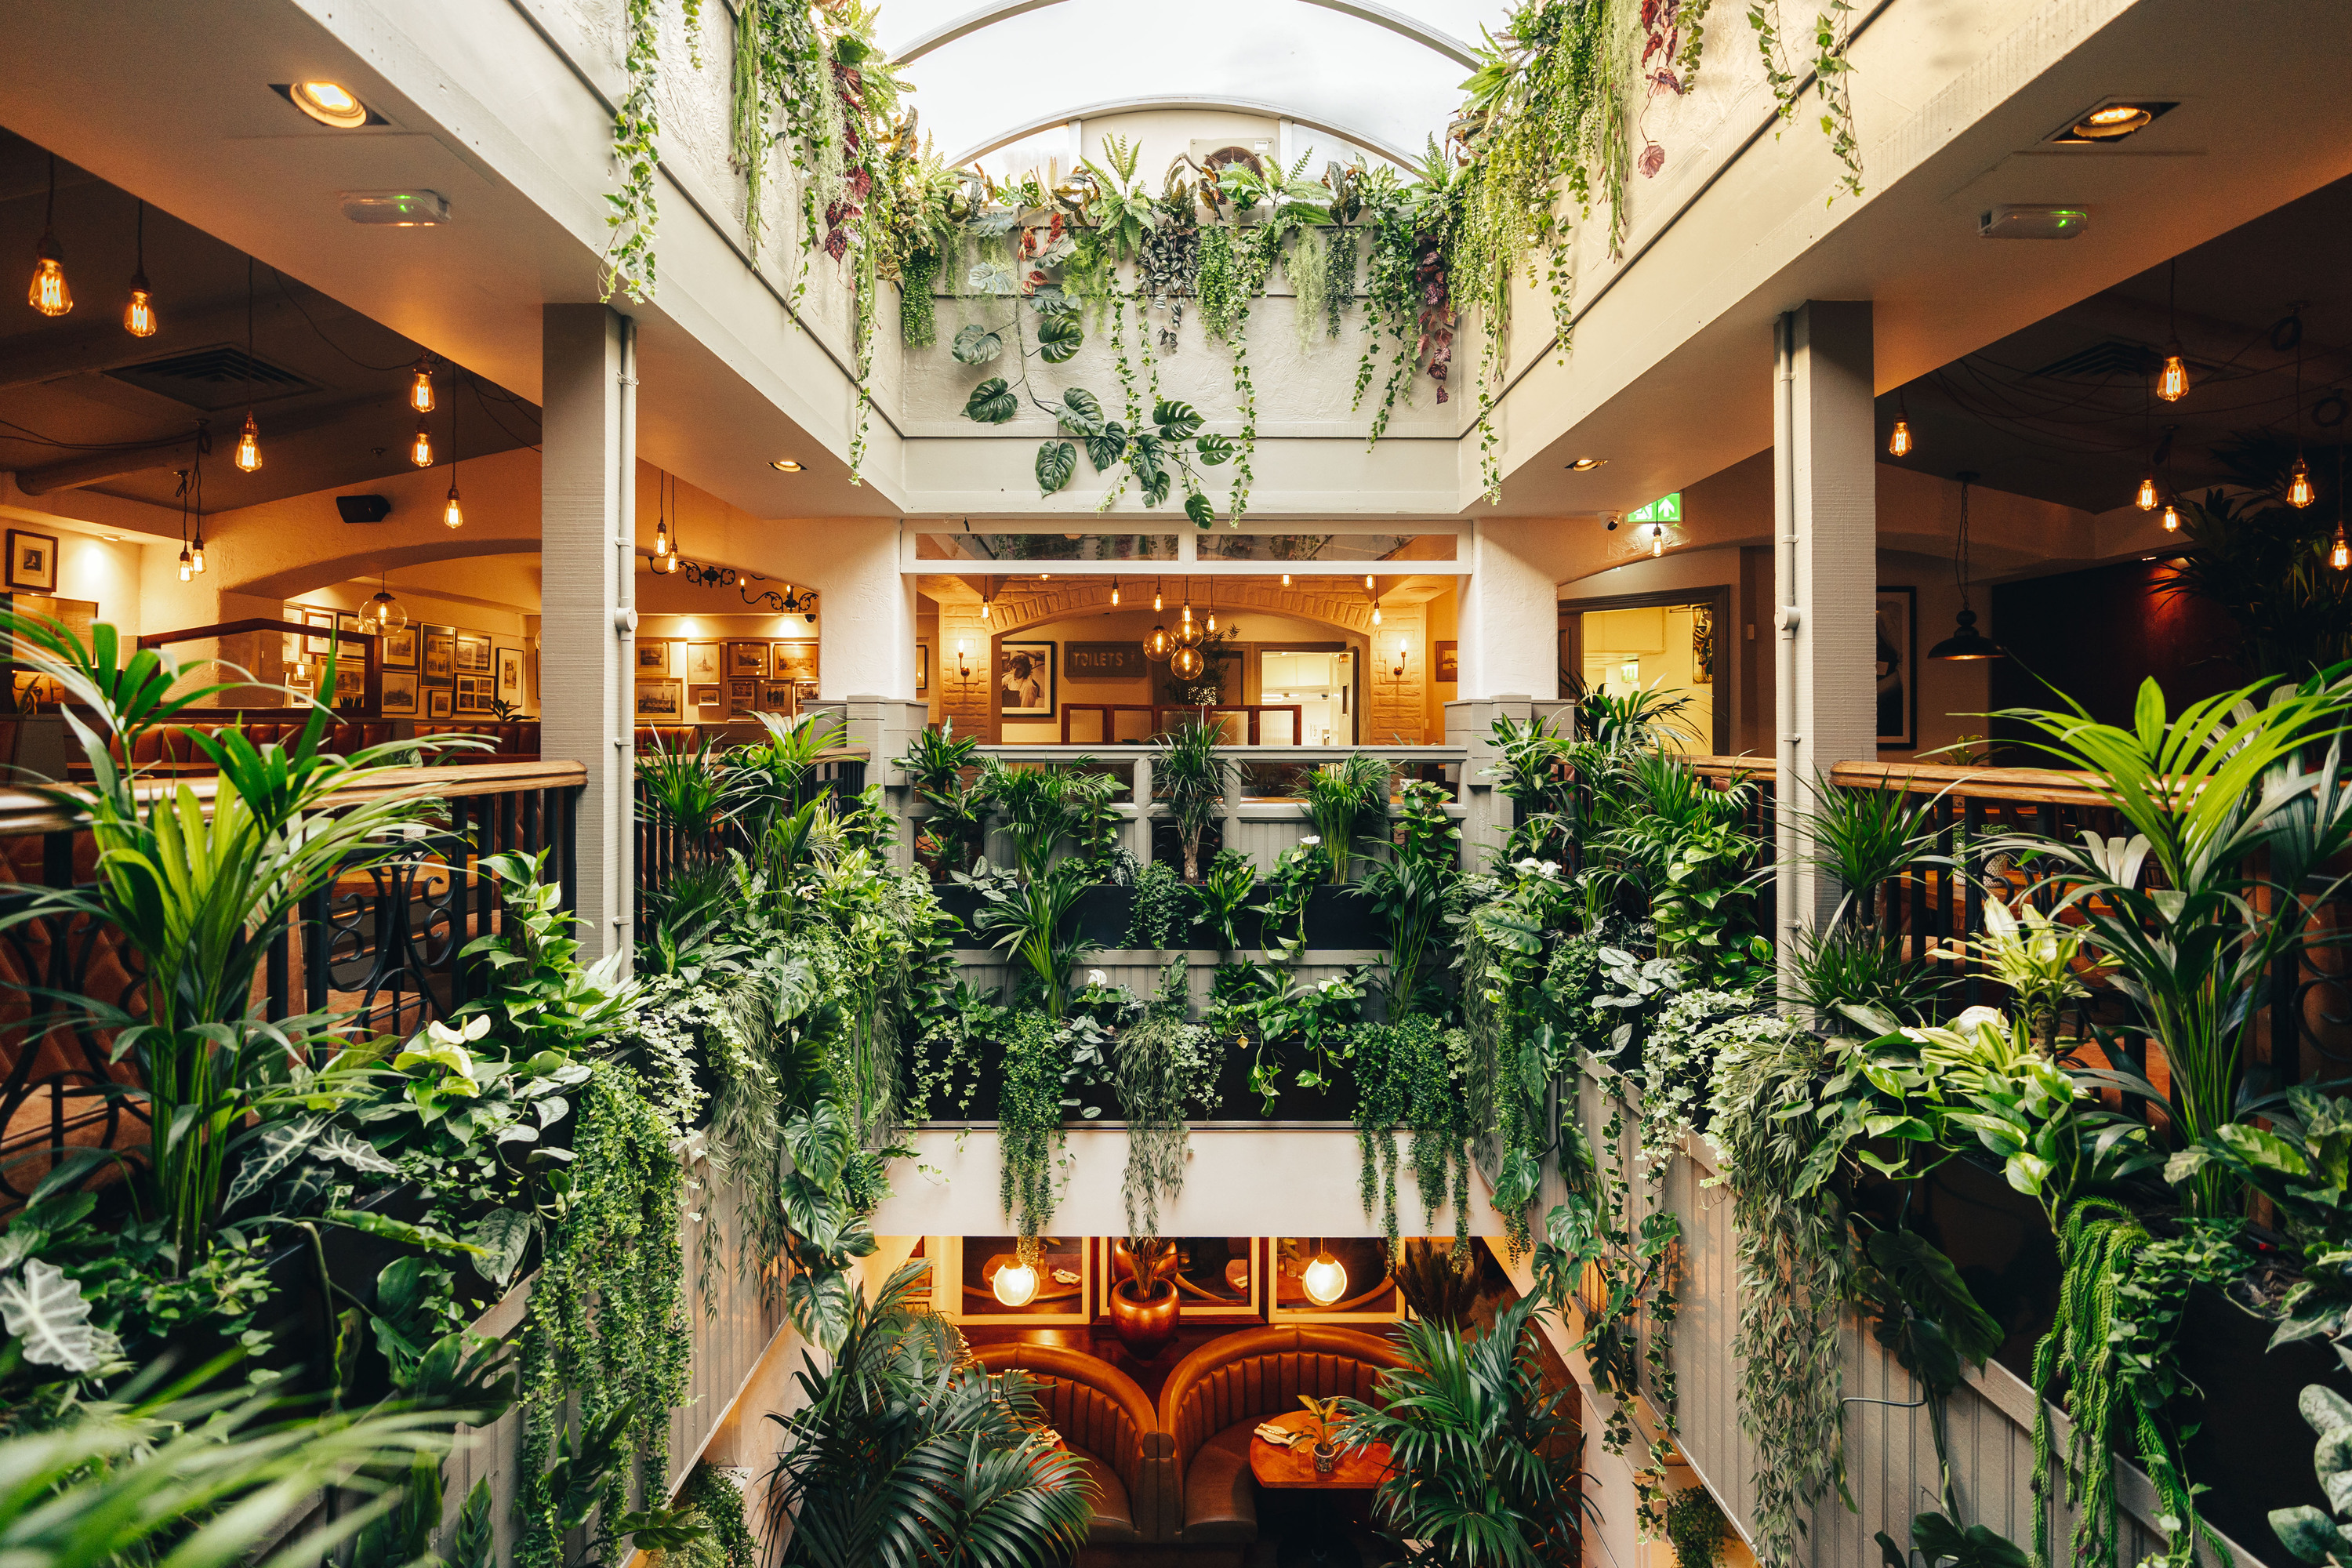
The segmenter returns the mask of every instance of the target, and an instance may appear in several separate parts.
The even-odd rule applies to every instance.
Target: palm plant
[[[727,788],[724,775],[706,737],[691,746],[673,750],[661,744],[657,735],[650,750],[636,754],[634,769],[657,819],[680,830],[693,848],[705,849],[726,805]]]
[[[968,868],[977,850],[977,838],[990,798],[987,782],[969,782],[965,775],[975,764],[979,742],[975,738],[956,736],[950,728],[937,730],[926,729],[915,737],[898,765],[909,775],[918,796],[930,808],[928,831],[945,851],[938,869],[940,873]]]
[[[1159,742],[1154,765],[1156,792],[1169,803],[1182,850],[1185,881],[1197,882],[1200,877],[1200,845],[1209,825],[1216,817],[1233,777],[1233,763],[1218,755],[1217,729],[1203,723],[1181,724]]]
[[[1831,920],[1833,926],[1851,911],[1861,924],[1876,931],[1889,926],[1897,878],[1916,866],[1950,865],[1949,858],[1931,853],[1937,836],[1932,818],[1933,808],[1953,785],[1927,797],[1895,789],[1846,788],[1817,775],[1811,792],[1812,808],[1797,814],[1800,835],[1814,847],[1808,863],[1828,869],[1843,889],[1843,896]]]
[[[829,1366],[808,1355],[797,1377],[806,1402],[790,1416],[769,1415],[782,1430],[782,1446],[768,1479],[772,1540],[791,1530],[781,1561],[790,1568],[1013,1568],[1066,1559],[1081,1544],[1091,1514],[1084,1472],[1076,1457],[1047,1436],[1032,1380],[1016,1369],[995,1377],[963,1362],[962,1346],[950,1322],[909,1305],[910,1294],[931,1266],[920,1260],[900,1266],[870,1304],[860,1286]]]
[[[1392,1459],[1375,1498],[1380,1517],[1389,1532],[1417,1546],[1407,1548],[1417,1568],[1531,1568],[1581,1561],[1581,1514],[1578,1468],[1559,1452],[1575,1430],[1569,1390],[1544,1394],[1532,1318],[1540,1299],[1528,1295],[1503,1310],[1487,1334],[1427,1321],[1400,1323],[1394,1336],[1409,1365],[1381,1373],[1373,1405],[1349,1399],[1340,1441],[1353,1445],[1387,1444]]]
[[[1228,849],[1218,853],[1197,889],[1201,920],[1214,932],[1219,948],[1228,952],[1242,946],[1237,921],[1257,889],[1258,874],[1255,864],[1239,852]]]
[[[788,719],[767,711],[754,714],[770,734],[768,744],[739,747],[727,759],[734,766],[729,775],[730,816],[742,821],[747,835],[756,843],[766,837],[772,825],[809,804],[804,792],[811,773],[824,762],[825,752],[840,745],[846,732],[838,720],[828,711],[820,710]]]
[[[1350,879],[1358,836],[1373,830],[1372,818],[1385,818],[1390,792],[1391,766],[1386,761],[1364,752],[1355,752],[1340,763],[1321,765],[1307,779],[1305,810],[1319,838],[1331,885],[1345,885]]]
[[[1572,738],[1554,731],[1549,721],[1539,716],[1522,722],[1506,716],[1495,721],[1491,733],[1500,761],[1486,771],[1498,793],[1514,803],[1517,820],[1500,853],[1507,863],[1528,858],[1564,859],[1574,832]]]
[[[2344,771],[2341,735],[2352,712],[2352,665],[2341,665],[2263,696],[2265,681],[2192,704],[2172,718],[2159,686],[2144,681],[2129,728],[2101,724],[2069,699],[2067,710],[2012,710],[1997,716],[2019,721],[2047,738],[2027,743],[2064,764],[2092,773],[2095,786],[2132,831],[2108,838],[2086,830],[2075,846],[2022,835],[1996,840],[1996,847],[2054,865],[2063,892],[2057,906],[2081,921],[2171,1068],[2170,1097],[2137,1079],[2126,1087],[2172,1105],[2172,1124],[2184,1144],[2201,1141],[2231,1120],[2242,1040],[2269,966],[2314,942],[2313,912],[2352,882],[2352,871],[2326,871],[2352,847],[2352,783]],[[2227,1205],[2226,1184],[2211,1170],[2200,1173],[2189,1190],[2197,1212],[2215,1215]],[[2318,768],[2305,766],[2307,752],[2326,745]]]
[[[315,703],[294,742],[256,747],[239,729],[187,732],[219,773],[209,805],[194,783],[147,784],[134,762],[142,735],[196,706],[252,683],[183,686],[180,663],[159,649],[124,649],[113,626],[96,625],[88,647],[64,626],[0,610],[0,635],[8,657],[63,689],[62,710],[93,772],[89,787],[33,786],[93,835],[99,853],[92,888],[44,889],[0,920],[0,931],[38,920],[111,925],[135,957],[143,1015],[79,999],[136,1062],[151,1133],[144,1181],[184,1270],[202,1261],[218,1213],[230,1153],[258,1135],[248,1124],[320,1089],[295,1082],[305,1031],[320,1031],[320,1019],[269,1023],[250,1015],[257,971],[296,908],[342,873],[372,868],[414,848],[408,831],[435,815],[427,785],[395,788],[348,805],[332,797],[376,780],[419,748],[480,745],[473,737],[390,742],[341,756],[324,749],[331,711]]]
[[[1948,984],[1925,959],[1906,955],[1903,938],[1840,923],[1823,933],[1800,929],[1790,942],[1790,979],[1781,984],[1782,997],[1801,1004],[1811,1016],[1853,1016],[1851,1009],[1864,1009],[1913,1025],[1925,1019]]]
[[[1081,862],[1066,859],[1009,887],[1003,880],[980,883],[984,902],[976,918],[979,931],[1027,967],[1048,1016],[1058,1020],[1065,1013],[1070,975],[1077,959],[1094,945],[1084,939],[1064,938],[1063,929],[1080,897],[1092,883],[1092,877]]]
[[[1055,766],[1010,766],[992,757],[983,764],[982,787],[1004,815],[1016,865],[1024,878],[1034,880],[1052,864],[1061,841],[1077,829],[1080,824],[1079,795],[1087,791],[1074,788],[1075,775]]]

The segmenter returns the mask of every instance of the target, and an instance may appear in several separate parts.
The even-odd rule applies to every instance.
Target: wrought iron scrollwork
[[[698,586],[711,588],[735,588],[746,605],[769,608],[779,614],[815,614],[818,595],[815,590],[785,583],[782,594],[772,589],[754,590],[743,584],[772,581],[758,574],[740,573],[732,567],[697,563],[679,555],[675,574]]]

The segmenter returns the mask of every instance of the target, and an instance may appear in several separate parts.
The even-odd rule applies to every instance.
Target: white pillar
[[[822,523],[826,538],[803,554],[814,561],[812,578],[819,584],[820,695],[827,701],[864,696],[912,701],[914,698],[916,579],[900,573],[900,538],[904,524],[894,519],[830,519]]]
[[[1840,889],[1825,870],[1801,863],[1811,851],[1797,832],[1797,816],[1813,805],[1813,787],[1837,763],[1874,759],[1875,466],[1872,304],[1865,301],[1811,301],[1780,319],[1776,330],[1775,478],[1777,892],[1782,976],[1789,978],[1792,937],[1799,929],[1820,930],[1832,913]]]
[[[1478,519],[1467,543],[1473,573],[1465,582],[1460,609],[1460,697],[1466,699],[1525,693],[1541,700],[1559,694],[1559,622],[1557,578],[1549,563],[1550,542],[1570,523],[1557,519]]]
[[[631,950],[633,934],[631,659],[628,641],[634,627],[634,324],[603,305],[548,305],[543,308],[541,533],[543,584],[541,673],[542,753],[583,763],[588,777],[576,816],[577,897],[580,940],[591,958]]]

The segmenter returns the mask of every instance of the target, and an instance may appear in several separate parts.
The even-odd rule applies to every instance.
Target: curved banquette
[[[1158,1401],[1158,1425],[1171,1445],[1168,1459],[1175,1500],[1167,1540],[1192,1546],[1244,1546],[1257,1538],[1257,1510],[1247,1453],[1252,1427],[1269,1416],[1300,1409],[1299,1397],[1345,1395],[1371,1404],[1381,1373],[1409,1364],[1391,1342],[1359,1331],[1322,1325],[1283,1325],[1257,1329],[1213,1339],[1192,1352],[1171,1372]]]
[[[1098,1357],[1054,1346],[1026,1343],[1000,1343],[977,1348],[976,1360],[992,1373],[1017,1367],[1040,1382],[1037,1394],[1046,1421],[1085,1467],[1094,1488],[1093,1516],[1087,1539],[1090,1545],[1127,1545],[1161,1541],[1166,1524],[1167,1438],[1159,1431],[1153,1405],[1131,1378]]]

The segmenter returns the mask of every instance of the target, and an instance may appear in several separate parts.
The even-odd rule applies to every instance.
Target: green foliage
[[[1459,1568],[1536,1568],[1536,1564],[1580,1562],[1582,1552],[1580,1478],[1564,1438],[1575,1426],[1573,1390],[1543,1394],[1533,1319],[1538,1302],[1529,1296],[1503,1310],[1488,1334],[1425,1321],[1400,1323],[1393,1337],[1409,1365],[1381,1373],[1374,1405],[1347,1399],[1341,1442],[1388,1445],[1392,1462],[1375,1496],[1380,1521],[1396,1537],[1426,1543],[1417,1561]]]
[[[1198,919],[1193,900],[1169,863],[1156,861],[1143,867],[1136,877],[1127,945],[1132,949],[1162,950],[1184,946]]]
[[[1379,1214],[1392,1258],[1398,1247],[1396,1129],[1412,1131],[1411,1162],[1424,1206],[1423,1229],[1433,1229],[1438,1211],[1450,1198],[1454,1210],[1457,1255],[1467,1258],[1470,1204],[1470,1140],[1475,1133],[1463,1081],[1469,1048],[1468,1037],[1425,1016],[1395,1022],[1359,1026],[1349,1035],[1347,1062],[1359,1091],[1353,1118],[1360,1143],[1360,1194],[1366,1217]]]
[[[606,195],[611,238],[603,259],[599,299],[608,300],[617,291],[640,303],[653,299],[656,287],[655,241],[658,210],[655,188],[660,156],[656,142],[659,130],[656,99],[659,20],[656,0],[627,0],[623,65],[627,86],[612,122],[612,154],[620,170],[620,190]]]
[[[2336,1342],[2340,1356],[2352,1340],[2352,1194],[2347,1194],[2347,1180],[2352,1178],[2352,1099],[2330,1097],[2315,1087],[2298,1086],[2285,1091],[2284,1106],[2273,1101],[2263,1107],[2272,1126],[2266,1131],[2243,1121],[2226,1124],[2171,1157],[2164,1168],[2167,1180],[2178,1185],[2212,1170],[2271,1202],[2300,1255],[2300,1279],[2279,1305],[2284,1320],[2271,1340],[2271,1347],[2323,1335]]]
[[[1949,984],[1927,958],[1909,953],[1906,938],[1901,932],[1874,932],[1850,922],[1832,927],[1826,934],[1801,929],[1793,933],[1784,952],[1789,957],[1790,975],[1781,984],[1781,995],[1801,1005],[1810,1017],[1840,1019],[1863,1010],[1912,1024],[1925,1019]]]
[[[1066,932],[1078,900],[1093,881],[1085,865],[1074,859],[1063,859],[1026,881],[1002,878],[974,879],[985,902],[975,917],[979,932],[1027,966],[1026,988],[1048,1018],[1058,1022],[1066,1010],[1070,975],[1076,962],[1093,944]]]
[[[770,1415],[782,1429],[781,1449],[768,1479],[772,1540],[791,1530],[781,1561],[789,1568],[971,1568],[1058,1560],[1076,1552],[1090,1516],[1084,1470],[1074,1453],[1047,1437],[1034,1384],[1017,1369],[995,1377],[963,1362],[963,1347],[947,1321],[909,1308],[908,1294],[931,1265],[920,1260],[901,1266],[869,1305],[862,1287],[856,1291],[838,1352],[824,1367],[812,1355],[796,1375],[805,1400],[792,1415]]]
[[[2319,1436],[2315,1455],[2315,1471],[2334,1515],[2352,1514],[2352,1403],[2325,1384],[2306,1384],[2299,1396],[2298,1408],[2305,1420]],[[2352,1532],[2321,1509],[2303,1505],[2270,1511],[2268,1521],[2282,1544],[2298,1561],[2337,1567],[2352,1561]]]
[[[1127,1128],[1128,1155],[1121,1189],[1129,1236],[1158,1236],[1161,1200],[1173,1201],[1181,1193],[1190,1152],[1188,1110],[1197,1105],[1204,1114],[1215,1110],[1218,1061],[1215,1043],[1203,1026],[1186,1021],[1189,1009],[1185,960],[1180,955],[1163,970],[1159,991],[1141,1019],[1121,1031],[1111,1052],[1112,1082]]]
[[[1157,797],[1167,802],[1182,847],[1185,882],[1197,882],[1200,877],[1199,852],[1201,841],[1211,823],[1216,819],[1234,778],[1234,764],[1220,755],[1215,726],[1187,722],[1157,740],[1152,775]]]
[[[1020,1012],[1010,1017],[1004,1045],[1004,1063],[999,1092],[999,1131],[1002,1207],[1007,1219],[1015,1225],[1023,1258],[1032,1257],[1037,1235],[1049,1224],[1056,1203],[1053,1166],[1065,1142],[1065,1093],[1072,1068],[1072,1048],[1057,1019],[1036,1012]]]
[[[1221,951],[1230,952],[1243,946],[1237,922],[1241,914],[1249,908],[1258,882],[1255,863],[1240,852],[1229,848],[1219,851],[1192,893],[1199,913],[1198,923],[1207,926]]]
[[[2242,667],[2263,674],[2297,679],[2352,658],[2352,576],[2327,564],[2336,517],[2326,505],[2298,510],[2265,493],[2286,467],[2287,454],[2280,451],[2267,473],[2248,473],[2272,454],[2272,442],[2247,443],[2216,452],[2254,493],[2235,500],[2220,489],[2208,491],[2203,500],[2180,500],[2182,556],[2158,583],[2156,593],[2200,598],[2219,608],[2235,624],[2242,640]],[[2329,472],[2325,457],[2315,453],[2310,465],[2315,472]]]
[[[968,869],[980,851],[980,836],[991,798],[991,777],[983,772],[976,781],[965,778],[977,763],[978,741],[974,737],[954,735],[951,728],[924,729],[910,740],[908,752],[898,760],[898,767],[910,778],[919,799],[930,810],[923,830],[937,847],[933,856],[935,875]]]
[[[1884,1531],[1874,1533],[1885,1568],[1912,1568],[1912,1557],[1920,1559],[1919,1568],[2030,1568],[2031,1560],[2024,1551],[1982,1524],[1961,1528],[1941,1513],[1928,1512],[1914,1516],[1911,1526],[1913,1547],[1911,1553],[1901,1552]]]
[[[1645,1524],[1672,1546],[1676,1568],[1717,1568],[1723,1561],[1723,1538],[1727,1523],[1718,1505],[1704,1486],[1697,1486],[1668,1492],[1644,1513]]]
[[[1325,862],[1330,885],[1339,886],[1349,883],[1360,837],[1384,831],[1391,788],[1391,765],[1384,760],[1360,751],[1339,763],[1321,764],[1306,780],[1304,808]]]

